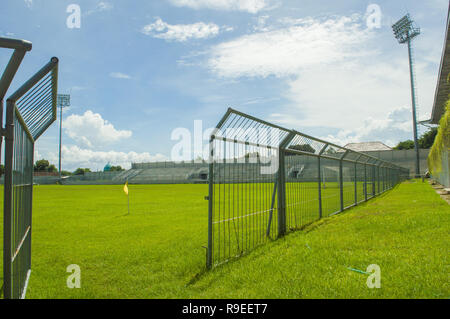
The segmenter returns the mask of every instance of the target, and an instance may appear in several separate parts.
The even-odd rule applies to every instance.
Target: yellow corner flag
[[[127,180],[124,186],[123,190],[127,196],[129,194],[128,189],[128,182]]]
[[[123,190],[127,196],[127,201],[128,211],[128,215],[130,214],[130,210],[129,197],[128,184],[128,180],[127,180],[123,188]]]

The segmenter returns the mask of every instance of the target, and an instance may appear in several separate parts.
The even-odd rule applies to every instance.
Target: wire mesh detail
[[[25,125],[33,138],[36,140],[48,126],[48,123],[51,123],[56,120],[56,116],[55,89],[54,91],[56,78],[55,80],[56,72],[51,72],[42,79],[23,96],[16,102],[17,110]]]
[[[208,241],[207,264],[209,268],[240,256],[265,243],[269,240],[275,240],[289,231],[300,229],[321,218],[333,215],[367,200],[391,188],[409,176],[409,170],[364,154],[353,151],[293,130],[286,129],[235,110],[229,109],[219,123],[213,133],[210,140]]]
[[[24,298],[31,271],[31,250],[32,216],[33,178],[34,144],[41,134],[56,120],[56,105],[58,58],[52,58],[50,62],[34,75],[7,100],[5,136],[6,144],[5,149],[4,226],[4,298]]]

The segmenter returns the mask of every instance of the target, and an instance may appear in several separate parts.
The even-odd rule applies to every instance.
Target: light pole
[[[416,27],[408,14],[407,14],[392,26],[393,31],[395,37],[400,44],[408,43],[408,47],[409,60],[410,74],[411,90],[412,102],[413,127],[414,135],[414,141],[416,156],[416,177],[420,177],[419,149],[417,134],[416,100],[415,85],[414,67],[412,53],[412,40],[420,34],[420,28]]]
[[[57,97],[57,106],[60,107],[60,126],[59,145],[59,178],[61,178],[61,162],[62,152],[61,154],[62,148],[62,108],[70,106],[70,95],[64,94],[58,94]]]

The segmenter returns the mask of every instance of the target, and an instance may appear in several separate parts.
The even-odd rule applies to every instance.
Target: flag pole
[[[129,197],[128,180],[129,179],[127,179],[125,184],[123,190],[125,193],[127,197],[127,203],[128,211],[128,215],[130,214],[130,210]]]

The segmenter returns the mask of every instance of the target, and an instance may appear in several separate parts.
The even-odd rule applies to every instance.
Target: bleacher
[[[58,183],[68,185],[99,184],[122,184],[127,181],[131,184],[184,184],[207,183],[209,175],[209,164],[205,161],[189,161],[180,163],[172,162],[133,163],[131,169],[120,172],[90,172],[83,175],[65,177],[61,180],[57,177],[35,177],[35,183],[42,184],[54,184]],[[214,169],[215,183],[239,183],[271,181],[275,179],[275,174],[263,174],[261,168],[270,164],[255,163],[248,160],[239,159],[247,163],[242,163],[238,161],[229,163],[214,163]],[[285,165],[287,181],[316,182],[318,175],[316,163],[317,159],[311,156],[293,157],[287,156]],[[328,181],[336,180],[339,173],[336,162],[323,159],[321,171],[322,178]],[[383,159],[388,156],[390,161],[400,160],[406,162],[411,162],[410,153],[396,151],[374,153]],[[343,171],[345,180],[354,178],[344,165]]]

